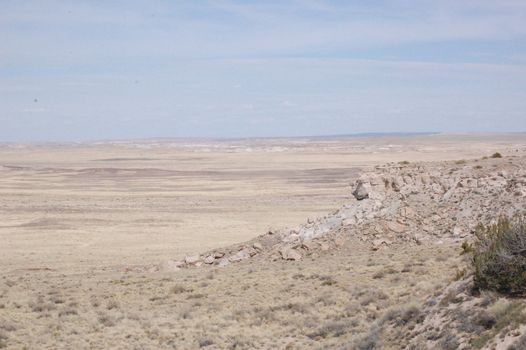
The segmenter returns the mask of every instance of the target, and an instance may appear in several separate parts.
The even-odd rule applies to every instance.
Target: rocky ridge
[[[187,256],[181,260],[170,260],[150,269],[155,270],[173,270],[185,267],[212,265],[223,266],[253,258],[279,259],[297,261],[306,256],[320,254],[343,245],[352,237],[370,243],[373,251],[388,246],[395,242],[405,242],[411,244],[420,244],[427,241],[462,240],[468,238],[478,223],[489,223],[500,215],[507,215],[526,210],[526,157],[508,157],[507,158],[435,163],[391,164],[376,167],[361,174],[352,184],[352,196],[349,202],[333,213],[307,222],[296,229],[271,230],[251,241],[224,248]]]

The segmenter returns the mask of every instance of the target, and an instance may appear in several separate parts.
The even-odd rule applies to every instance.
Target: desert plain
[[[57,144],[2,144],[0,148],[0,348],[17,349],[337,349],[466,348],[509,348],[524,332],[522,301],[510,301],[494,295],[475,296],[485,300],[496,318],[517,309],[518,317],[501,328],[485,328],[474,320],[473,332],[436,330],[435,339],[416,339],[430,329],[420,329],[429,297],[442,295],[464,273],[466,262],[459,245],[467,236],[417,240],[410,244],[392,239],[373,249],[369,240],[349,237],[341,243],[290,259],[261,254],[220,266],[215,263],[169,269],[152,267],[252,240],[260,235],[298,227],[354,203],[353,187],[361,174],[386,166],[435,166],[476,169],[480,173],[486,169],[523,168],[526,154],[526,134],[443,135],[433,134],[317,138],[210,140],[171,140],[167,139]],[[503,331],[501,345],[476,339],[482,332],[488,340]],[[498,151],[503,158],[491,158]],[[514,194],[524,204],[522,195]]]

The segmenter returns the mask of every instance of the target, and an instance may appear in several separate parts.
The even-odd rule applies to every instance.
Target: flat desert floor
[[[334,211],[350,199],[352,183],[361,170],[391,162],[418,162],[477,159],[499,152],[505,155],[526,153],[526,136],[522,134],[503,135],[437,135],[341,138],[218,140],[170,140],[103,142],[83,144],[0,145],[0,346],[17,349],[55,348],[190,349],[204,347],[211,349],[279,349],[324,348],[337,346],[337,334],[352,329],[350,339],[363,333],[385,308],[407,303],[446,284],[460,263],[458,246],[399,247],[386,254],[360,248],[358,243],[351,249],[299,262],[258,264],[246,263],[225,268],[191,269],[169,273],[123,273],[121,267],[157,263],[189,254],[245,241],[268,231],[269,227],[295,227],[307,220]]]

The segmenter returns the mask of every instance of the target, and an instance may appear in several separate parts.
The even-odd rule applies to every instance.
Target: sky
[[[0,142],[53,141],[73,141],[167,137],[244,137],[334,135],[374,132],[506,132],[526,131],[526,0],[475,1],[466,0],[322,1],[313,0],[245,1],[173,1],[150,0],[94,1],[0,0]]]

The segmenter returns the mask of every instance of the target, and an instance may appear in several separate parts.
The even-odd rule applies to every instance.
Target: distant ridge
[[[370,132],[343,134],[313,135],[281,136],[258,136],[236,137],[153,137],[149,138],[109,139],[78,140],[70,141],[25,141],[21,142],[11,141],[0,141],[0,146],[54,145],[58,146],[63,145],[75,145],[80,146],[84,145],[109,144],[153,143],[184,142],[230,142],[268,140],[330,140],[343,139],[366,138],[395,137],[441,136],[482,136],[515,135],[526,135],[526,131],[500,132],[451,132],[429,131],[427,132]]]
[[[223,142],[227,141],[266,140],[308,139],[344,139],[366,137],[375,137],[396,136],[400,137],[423,136],[428,136],[446,134],[441,132],[367,132],[363,133],[341,134],[317,135],[280,136],[258,136],[236,137],[158,137],[150,138],[128,139],[102,140],[84,141],[79,143],[102,143],[111,142],[118,143],[141,142],[162,142],[185,141],[210,141]]]

